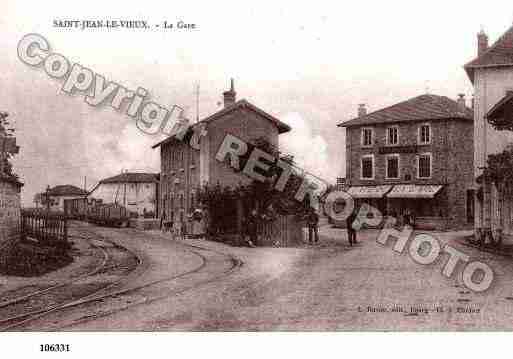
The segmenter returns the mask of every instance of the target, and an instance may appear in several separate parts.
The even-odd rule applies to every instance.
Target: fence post
[[[66,243],[68,240],[68,231],[67,218],[64,218],[64,239]]]

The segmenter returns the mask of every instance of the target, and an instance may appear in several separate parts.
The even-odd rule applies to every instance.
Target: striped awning
[[[375,186],[353,186],[349,188],[347,192],[354,198],[381,198],[391,189],[392,185],[379,185]]]
[[[387,198],[432,198],[442,189],[443,185],[421,185],[409,184],[407,185],[395,185],[393,189],[387,194]]]

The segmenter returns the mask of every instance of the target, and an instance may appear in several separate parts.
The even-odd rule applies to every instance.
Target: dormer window
[[[373,144],[373,129],[371,128],[362,128],[361,139],[361,143],[362,147],[371,147]]]
[[[387,137],[386,141],[387,145],[398,145],[399,141],[399,128],[396,126],[392,126],[394,127],[388,127],[387,130]]]

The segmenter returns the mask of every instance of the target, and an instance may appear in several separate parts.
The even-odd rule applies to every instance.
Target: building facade
[[[64,211],[64,204],[65,200],[75,199],[80,198],[86,198],[88,193],[84,190],[75,186],[71,185],[59,185],[52,188],[50,188],[45,192],[40,193],[35,196],[34,200],[36,207],[48,208],[52,211],[56,212],[60,212]]]
[[[137,213],[138,217],[153,218],[157,216],[158,208],[159,175],[154,173],[135,173],[125,172],[118,175],[101,180],[88,195],[88,198],[92,198],[98,200],[102,200],[103,203],[115,203],[123,206],[132,213]]]
[[[346,178],[349,192],[358,203],[367,203],[380,210],[383,214],[399,218],[407,211],[414,213],[418,227],[442,229],[467,227],[474,222],[473,161],[473,131],[472,110],[466,106],[463,95],[456,101],[440,96],[425,94],[368,114],[364,105],[360,105],[358,118],[338,124],[346,129]]]
[[[232,79],[231,89],[223,93],[224,99],[224,105],[222,109],[193,125],[193,128],[203,128],[203,133],[199,142],[199,146],[191,146],[189,142],[170,137],[152,147],[160,148],[161,158],[161,169],[159,202],[161,210],[159,216],[168,220],[172,219],[175,225],[186,222],[187,215],[198,207],[196,190],[201,186],[207,184],[235,187],[240,184],[245,185],[250,183],[251,179],[243,174],[235,172],[227,163],[218,161],[216,155],[226,135],[230,134],[248,143],[253,143],[258,139],[263,139],[277,149],[279,145],[279,134],[290,131],[290,127],[271,115],[265,112],[244,99],[237,100]]]
[[[513,131],[496,129],[488,120],[489,114],[492,110],[495,114],[501,105],[508,105],[508,93],[513,91],[513,26],[492,45],[488,45],[488,37],[482,30],[477,36],[477,55],[475,59],[465,65],[465,70],[474,87],[474,100],[475,104],[474,119],[474,137],[475,141],[474,154],[474,171],[476,194],[475,203],[476,207],[475,228],[480,233],[486,232],[490,234],[499,231],[513,235],[513,200],[511,196],[500,193],[500,188],[483,177],[489,156],[503,151],[513,143]]]

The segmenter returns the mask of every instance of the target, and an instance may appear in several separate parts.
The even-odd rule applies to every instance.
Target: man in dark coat
[[[166,218],[166,213],[167,212],[163,211],[160,221],[160,229],[164,231],[165,229],[164,224],[165,226]]]
[[[315,210],[311,208],[307,218],[307,221],[309,233],[309,243],[313,243],[313,242],[317,243],[319,239],[318,234],[318,227],[319,217]]]
[[[253,209],[248,217],[247,216],[246,223],[246,233],[248,237],[249,237],[247,242],[250,247],[255,247],[255,243],[257,242],[258,238],[258,219],[259,221],[257,210]]]
[[[356,211],[357,210],[353,210],[346,219],[346,225],[349,243],[350,245],[351,246],[356,243],[356,231],[353,227],[354,220],[357,218]]]

